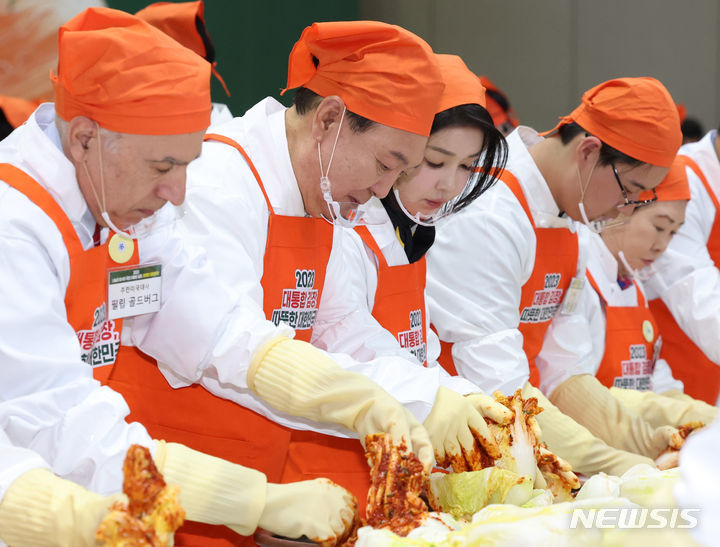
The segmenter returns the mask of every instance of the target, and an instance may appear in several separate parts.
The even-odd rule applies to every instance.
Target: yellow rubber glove
[[[409,451],[415,453],[428,472],[433,464],[433,450],[427,433],[420,423],[394,398],[366,376],[342,369],[325,353],[302,341],[279,337],[264,345],[254,354],[247,376],[248,386],[272,406],[289,414],[313,420],[340,424],[357,433],[362,443],[367,435],[377,433],[388,433],[396,444],[404,442]]]
[[[649,457],[654,459],[669,446],[674,446],[682,441],[676,428],[667,425],[653,427],[636,414],[625,409],[621,403],[611,395],[609,389],[600,383],[596,377],[588,374],[571,376],[554,390],[549,399],[564,413],[586,428],[593,434],[613,447]]]
[[[625,407],[639,415],[652,426],[657,427],[664,425],[670,425],[676,427],[694,421],[699,421],[705,424],[709,424],[716,418],[718,409],[702,401],[698,400],[676,391],[660,394],[649,391],[640,391],[611,387],[610,394]]]
[[[512,420],[512,412],[493,398],[481,393],[476,393],[464,396],[441,386],[438,390],[432,409],[423,424],[430,437],[438,465],[442,467],[452,467],[456,473],[471,470],[479,470],[483,468],[483,455],[479,449],[478,443],[493,460],[501,457],[500,449],[494,437],[488,428],[484,416],[504,426]]]
[[[536,397],[543,411],[535,417],[541,429],[541,435],[540,439],[546,443],[551,451],[569,463],[574,471],[589,476],[601,471],[613,475],[620,475],[636,464],[643,464],[654,466],[653,460],[649,458],[614,448],[608,445],[572,419],[564,414],[547,399],[538,389],[527,383],[522,390],[522,398]]]
[[[70,481],[60,478],[47,469],[33,469],[18,477],[9,487],[0,503],[0,538],[9,545],[14,547],[35,546],[63,546],[74,547],[95,545],[95,534],[100,522],[109,512],[109,507],[116,501],[127,500],[122,494],[106,497],[93,493]]]
[[[304,535],[318,543],[341,544],[359,520],[358,502],[349,491],[327,479],[321,478],[313,480],[284,484],[268,484],[265,507],[260,518],[259,526],[278,535],[291,538],[298,538]]]
[[[264,473],[199,452],[180,444],[156,441],[154,460],[166,483],[180,487],[179,502],[186,512],[186,520],[229,526],[242,535],[251,535],[256,529],[266,503],[267,482]]]

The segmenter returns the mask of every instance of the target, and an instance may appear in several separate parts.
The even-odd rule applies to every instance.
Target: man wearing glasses
[[[508,166],[497,184],[482,198],[438,230],[436,241],[428,256],[428,298],[432,322],[445,346],[440,360],[451,373],[462,375],[486,391],[500,390],[508,394],[524,386],[524,396],[537,396],[545,411],[538,416],[544,440],[555,453],[568,460],[576,471],[586,474],[602,471],[618,475],[637,462],[652,463],[648,458],[611,448],[552,406],[535,387],[543,381],[535,363],[551,321],[557,313],[569,314],[582,304],[587,243],[592,231],[600,231],[605,223],[636,206],[640,192],[654,188],[663,179],[682,141],[680,123],[672,98],[659,81],[649,78],[626,78],[605,82],[586,92],[580,105],[543,138],[530,128],[520,126],[508,138],[509,151]]]

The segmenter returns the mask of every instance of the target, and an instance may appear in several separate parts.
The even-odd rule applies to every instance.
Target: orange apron
[[[231,401],[217,397],[198,384],[178,389],[171,388],[156,365],[156,361],[135,348],[125,348],[108,384],[124,395],[131,409],[128,421],[140,421],[153,437],[181,443],[195,449],[264,472],[270,482],[291,482],[326,476],[352,491],[359,499],[363,508],[369,486],[369,473],[362,446],[356,439],[345,439],[287,428]],[[286,322],[297,329],[296,338],[309,341],[323,287],[326,267],[332,246],[333,226],[322,219],[275,215],[258,173],[250,159],[240,145],[222,135],[206,135],[206,140],[216,140],[237,148],[246,160],[263,192],[270,214],[262,280],[264,295],[263,305],[268,320]],[[176,533],[176,545],[254,545],[253,539],[236,534],[226,527],[189,522]]]
[[[522,287],[520,307],[520,322],[518,328],[523,336],[523,348],[528,359],[530,375],[529,380],[532,385],[539,385],[540,377],[535,360],[541,349],[546,331],[577,271],[578,251],[578,242],[577,235],[566,228],[538,228],[535,224],[526,199],[518,180],[513,174],[506,170],[501,177],[502,182],[506,184],[518,200],[530,221],[536,236],[536,248],[534,268],[528,280]],[[452,359],[452,345],[442,341],[440,362],[449,373],[456,375],[456,369]]]
[[[660,298],[650,301],[649,305],[663,335],[663,356],[667,361],[671,368],[675,377],[684,382],[684,392],[692,397],[703,400],[714,406],[720,393],[720,367],[708,358],[698,346],[694,344],[676,322],[670,311]],[[695,161],[685,156],[678,156],[684,159],[685,164],[691,168],[701,180],[713,202],[716,209],[715,220],[707,244],[709,254],[716,266],[720,268],[720,204],[705,176]]]
[[[389,266],[381,250],[367,227],[359,226],[356,230],[364,242],[376,255],[378,262],[378,271],[377,286],[372,314],[381,326],[396,336],[401,347],[411,351],[422,365],[427,366],[426,349],[425,297],[426,265],[424,256],[415,263]]]
[[[636,306],[613,306],[609,305],[601,290],[589,271],[587,273],[588,280],[605,304],[606,322],[605,351],[596,376],[601,383],[607,387],[641,390],[651,390],[654,366],[661,348],[661,340],[658,334],[658,327],[647,305],[644,295],[635,282],[637,301]]]
[[[105,306],[107,298],[107,278],[108,270],[120,267],[124,269],[137,265],[139,261],[137,244],[130,260],[122,264],[118,264],[111,259],[108,252],[108,242],[99,246],[84,250],[73,226],[65,213],[48,191],[23,171],[9,164],[0,164],[0,178],[27,197],[45,212],[48,217],[55,223],[62,236],[69,255],[70,269],[70,277],[65,296],[67,319],[77,334],[81,349],[81,359],[91,365],[96,379],[103,381],[109,376],[116,361],[120,345],[120,334],[122,326],[122,319],[108,320]]]

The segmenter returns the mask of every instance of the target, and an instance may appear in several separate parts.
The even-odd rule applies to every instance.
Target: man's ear
[[[333,140],[338,130],[337,124],[339,124],[345,107],[345,102],[338,96],[332,95],[322,99],[314,113],[312,123],[312,138],[318,142],[322,142],[327,135],[331,135]]]
[[[602,146],[602,141],[595,136],[586,134],[585,136],[582,136],[577,146],[576,151],[578,163],[581,165],[589,161],[592,163],[597,162]]]
[[[72,158],[76,162],[81,162],[86,161],[91,146],[96,145],[98,126],[93,120],[84,116],[76,116],[68,123],[65,137],[67,140],[67,148]]]

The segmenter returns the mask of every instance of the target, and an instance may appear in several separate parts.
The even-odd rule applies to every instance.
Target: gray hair
[[[99,133],[100,139],[105,150],[113,153],[117,151],[118,146],[118,142],[122,137],[122,133],[109,130],[102,127],[98,124]],[[55,123],[62,141],[67,132],[68,126],[68,122],[56,115],[55,118]]]

